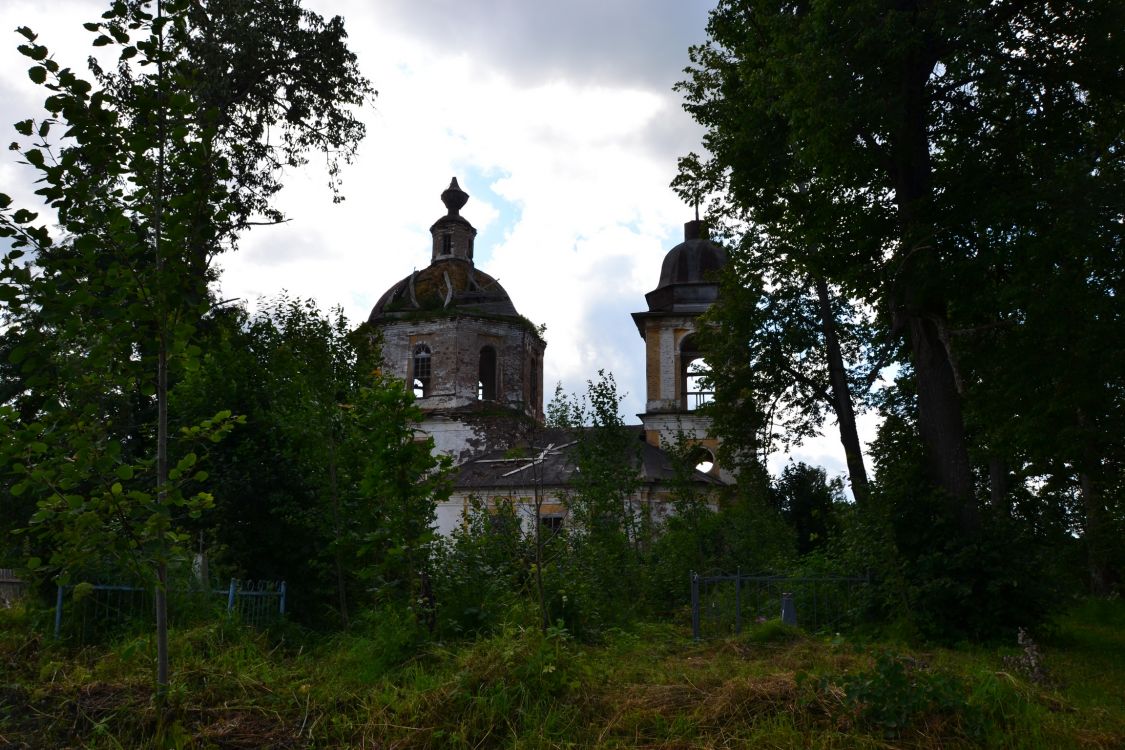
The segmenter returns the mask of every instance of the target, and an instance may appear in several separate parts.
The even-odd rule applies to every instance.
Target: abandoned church
[[[454,179],[440,197],[447,210],[431,227],[432,253],[430,265],[407,276],[385,292],[372,309],[368,322],[381,336],[385,371],[411,385],[424,418],[417,429],[434,440],[435,451],[450,455],[457,470],[453,495],[437,509],[437,530],[447,534],[461,523],[472,497],[487,503],[503,498],[529,514],[536,496],[541,498],[540,514],[545,524],[556,527],[565,523],[565,498],[575,470],[569,450],[580,438],[579,432],[545,428],[543,368],[546,343],[536,326],[519,314],[504,287],[474,264],[475,227],[460,213],[469,198]],[[645,344],[647,401],[640,424],[629,428],[639,442],[636,457],[639,485],[636,505],[658,518],[667,513],[672,460],[664,448],[682,435],[699,447],[702,459],[691,480],[716,489],[732,480],[715,459],[716,444],[707,418],[696,410],[711,396],[701,385],[706,368],[694,340],[699,317],[715,301],[718,291],[717,272],[726,261],[725,250],[708,240],[701,221],[687,222],[684,241],[666,253],[656,288],[646,295],[647,308],[631,316]]]

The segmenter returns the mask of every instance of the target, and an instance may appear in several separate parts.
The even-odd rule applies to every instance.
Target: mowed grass
[[[1020,647],[921,648],[892,643],[810,636],[768,623],[738,637],[695,643],[681,626],[646,624],[607,633],[601,644],[579,644],[557,629],[546,634],[514,624],[476,640],[442,644],[424,643],[401,613],[374,613],[349,633],[318,639],[305,634],[264,635],[224,621],[173,634],[174,679],[165,710],[158,712],[151,687],[153,654],[149,636],[138,636],[103,647],[73,650],[37,635],[25,613],[0,612],[0,748],[264,748],[566,748],[570,747],[645,748],[1125,748],[1125,605],[1112,601],[1080,603],[1037,646],[1048,673],[1037,681],[1023,669]]]

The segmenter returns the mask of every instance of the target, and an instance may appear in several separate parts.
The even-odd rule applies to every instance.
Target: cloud
[[[564,3],[532,3],[521,0],[479,0],[470,4],[457,0],[429,0],[425,2],[390,2],[382,4],[377,21],[408,35],[434,40],[439,48],[461,50],[490,67],[511,71],[518,82],[525,84],[561,79],[581,84],[641,86],[664,90],[673,84],[688,61],[687,48],[703,41],[707,14],[714,3],[700,0],[574,0]]]

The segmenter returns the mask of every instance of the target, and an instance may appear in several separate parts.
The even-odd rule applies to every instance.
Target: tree
[[[203,417],[214,402],[222,403],[246,418],[245,424],[211,456],[209,484],[215,497],[215,510],[194,527],[218,564],[230,567],[233,573],[308,582],[292,592],[295,613],[313,623],[329,608],[346,627],[349,620],[349,594],[358,587],[346,541],[345,524],[360,503],[358,486],[367,443],[350,415],[362,387],[369,383],[376,351],[365,329],[354,330],[338,307],[325,315],[314,302],[294,300],[283,296],[261,302],[254,316],[237,306],[226,306],[203,322],[198,333],[203,354],[197,367],[180,378],[172,393],[171,414],[186,424]],[[323,590],[311,582],[334,580],[334,586]]]
[[[857,394],[865,394],[878,376],[883,360],[869,343],[872,338],[871,326],[858,305],[848,304],[830,291],[826,281],[800,276],[776,261],[777,244],[752,232],[743,236],[724,271],[721,296],[708,312],[699,339],[712,364],[716,395],[712,412],[718,433],[724,435],[727,464],[738,465],[751,456],[761,463],[778,447],[787,448],[817,433],[829,413],[835,415],[855,499],[862,504],[868,495],[868,478],[856,424]]]
[[[564,579],[571,598],[580,599],[573,608],[588,622],[569,624],[596,628],[613,616],[624,617],[641,602],[629,594],[630,581],[641,574],[641,566],[652,536],[651,508],[639,501],[641,482],[641,446],[636,432],[625,427],[619,410],[622,399],[612,374],[599,370],[597,381],[588,381],[585,395],[567,397],[558,387],[554,400],[547,407],[547,425],[573,431],[575,441],[567,458],[573,469],[570,492],[565,500],[570,524],[567,540],[570,550],[561,562],[573,567]]]
[[[433,438],[420,439],[415,428],[424,416],[403,382],[375,373],[370,385],[361,389],[353,409],[353,419],[365,442],[359,487],[361,501],[348,526],[356,561],[366,581],[380,591],[411,603],[426,595],[425,563],[432,538],[437,503],[448,498],[451,491],[450,457],[433,455]]]
[[[839,479],[828,480],[824,468],[810,466],[802,462],[797,463],[789,462],[771,488],[772,501],[795,532],[798,554],[804,555],[822,547],[836,533],[835,505],[843,503],[842,485]]]
[[[1089,467],[1087,524],[1090,541],[1108,508],[1098,487],[1112,485],[1121,453],[1119,435],[1121,356],[1104,359],[1094,338],[1107,335],[1111,352],[1119,346],[1119,269],[1121,265],[1122,111],[1122,9],[1118,3],[926,2],[794,3],[765,0],[727,0],[711,14],[709,44],[695,49],[686,90],[689,111],[708,128],[709,161],[685,161],[685,177],[696,193],[719,188],[756,228],[785,244],[786,262],[878,311],[883,336],[902,338],[909,355],[916,428],[928,483],[939,489],[959,540],[978,537],[983,518],[973,463],[993,459],[997,501],[1014,466],[1021,475],[1034,450],[1066,465]],[[1093,366],[1069,368],[1056,359],[1045,382],[1026,377],[1044,340]],[[1066,429],[1082,439],[1055,440]],[[1027,402],[1051,404],[1044,410],[1026,409]]]
[[[171,371],[194,366],[198,353],[192,333],[209,304],[210,261],[258,218],[279,220],[269,201],[280,187],[280,169],[301,163],[310,148],[325,150],[335,179],[337,158],[349,159],[364,128],[350,111],[373,93],[346,47],[341,19],[326,22],[294,1],[158,2],[115,2],[99,22],[87,24],[97,47],[119,47],[117,64],[108,70],[91,61],[94,85],[59,65],[29,29],[20,30],[28,42],[19,49],[34,62],[28,76],[53,92],[46,100],[47,118],[16,124],[21,135],[31,140],[20,153],[42,175],[39,193],[56,213],[63,232],[57,242],[26,208],[8,212],[9,199],[0,197],[0,235],[13,239],[3,263],[2,286],[8,324],[17,330],[23,350],[11,356],[27,375],[26,388],[40,390],[37,421],[23,425],[27,461],[20,464],[43,498],[33,524],[62,523],[52,536],[60,546],[52,566],[64,574],[79,562],[61,551],[105,554],[82,543],[87,527],[95,526],[156,582],[157,684],[162,695],[168,681],[166,604],[167,566],[176,542],[174,509],[186,505],[174,484],[197,460],[189,451],[173,465],[169,453],[168,393]],[[216,437],[230,425],[222,419],[192,430]],[[47,140],[57,123],[67,128],[57,144]],[[194,514],[206,506],[206,494],[184,508]],[[70,454],[84,457],[72,466],[57,463]],[[30,263],[20,260],[25,247],[35,253]],[[114,473],[131,487],[106,479]]]

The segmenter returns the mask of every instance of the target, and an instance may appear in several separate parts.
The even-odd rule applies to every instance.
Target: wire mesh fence
[[[90,643],[150,627],[154,617],[154,589],[150,587],[107,584],[86,584],[77,586],[57,586],[53,634],[82,643]],[[286,585],[284,581],[242,581],[232,578],[227,588],[169,588],[167,594],[169,627],[183,628],[223,616],[231,617],[250,625],[260,627],[284,616],[286,603]]]
[[[703,575],[693,572],[691,576],[692,624],[693,635],[696,639],[718,637],[741,633],[749,625],[777,619],[813,632],[842,628],[857,620],[866,605],[866,594],[870,581],[869,576],[802,576],[726,574]]]

